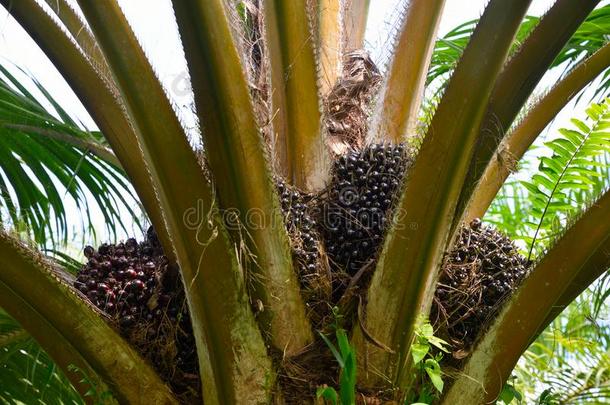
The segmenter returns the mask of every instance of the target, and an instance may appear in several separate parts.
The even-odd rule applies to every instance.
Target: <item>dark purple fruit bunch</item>
[[[285,219],[285,223],[293,245],[293,255],[299,270],[301,282],[307,283],[307,278],[317,272],[319,263],[320,256],[318,246],[319,237],[317,230],[316,223],[310,211],[309,205],[311,197],[304,193],[290,187],[282,179],[276,179],[276,182],[282,209]]]
[[[510,238],[490,226],[483,226],[480,219],[475,219],[467,226],[462,226],[453,248],[446,254],[436,292],[431,318],[450,341],[454,349],[454,357],[459,359],[466,356],[480,332],[497,314],[502,304],[527,275],[530,267],[528,260],[520,254]]]
[[[194,337],[184,293],[184,289],[177,270],[168,265],[168,259],[164,254],[152,226],[148,231],[144,241],[139,244],[133,237],[119,244],[103,244],[96,249],[90,246],[83,248],[88,261],[78,273],[74,286],[86,296],[90,302],[105,313],[120,326],[121,332],[132,345],[145,357],[149,359],[162,376],[171,386],[177,396],[184,399],[183,403],[200,403],[199,392],[200,379]]]
[[[112,317],[118,320],[121,327],[127,329],[142,319],[150,321],[154,318],[162,315],[162,308],[154,308],[149,302],[154,293],[158,288],[161,275],[160,271],[167,266],[167,259],[163,254],[154,231],[150,230],[144,242],[139,243],[133,238],[128,239],[123,243],[115,244],[103,244],[96,250],[90,246],[84,247],[84,254],[88,260],[87,264],[81,269],[75,281],[74,286],[85,295],[96,306]],[[165,294],[159,294],[157,298],[158,304],[164,305],[169,303],[171,297]]]
[[[365,264],[374,259],[382,242],[390,220],[390,211],[394,204],[403,178],[410,161],[408,150],[404,145],[387,145],[373,144],[360,151],[354,151],[336,161],[333,168],[333,174],[327,198],[322,211],[321,226],[327,252],[330,260],[335,270],[344,271],[353,275]]]

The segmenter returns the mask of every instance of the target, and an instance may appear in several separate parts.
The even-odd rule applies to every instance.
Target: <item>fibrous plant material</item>
[[[296,405],[315,403],[313,400],[317,388],[324,384],[339,385],[336,377],[338,374],[338,369],[336,361],[326,345],[319,337],[315,342],[311,345],[301,354],[291,358],[282,359],[278,375],[279,383],[282,388],[282,399],[276,402],[277,404]]]
[[[498,313],[501,306],[528,274],[530,264],[526,258],[522,256],[509,238],[492,227],[482,225],[480,219],[475,219],[467,226],[462,226],[452,249],[445,257],[432,308],[431,317],[440,336],[451,343],[454,359],[460,360],[468,356],[479,335]]]
[[[378,69],[366,51],[362,50],[354,50],[344,56],[342,75],[328,95],[324,103],[324,124],[328,134],[326,142],[330,150],[336,155],[343,155],[351,149],[361,149],[365,146],[371,102],[377,92],[382,77]]]
[[[139,244],[134,237],[117,244],[101,244],[97,250],[90,246],[84,247],[84,253],[88,260],[78,273],[74,285],[88,300],[105,313],[132,345],[153,364],[159,373],[172,388],[177,397],[185,403],[200,403],[200,382],[197,356],[190,318],[185,300],[184,289],[176,268],[172,268],[163,252],[156,234],[152,228],[148,230],[145,240]]]

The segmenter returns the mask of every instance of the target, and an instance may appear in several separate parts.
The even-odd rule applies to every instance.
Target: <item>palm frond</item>
[[[432,53],[445,2],[444,0],[424,1],[411,1],[406,7],[402,25],[395,39],[396,43],[387,77],[383,86],[373,131],[371,138],[383,139],[398,143],[416,135],[417,119],[421,106],[425,83]]]
[[[75,41],[36,0],[25,0],[17,2],[10,0],[0,0],[1,3],[36,42],[41,49],[55,66],[73,90],[98,126],[124,168],[162,243],[170,261],[175,262],[176,258],[173,253],[169,236],[147,166],[144,162],[141,149],[137,140],[132,123],[127,116],[124,101],[118,91],[115,91],[112,83],[108,83],[95,67],[81,51]]]
[[[84,404],[83,400],[63,373],[33,339],[20,327],[18,323],[0,308],[0,380],[2,384],[0,388],[0,402],[12,405],[23,404]]]
[[[606,327],[600,334],[597,328],[595,333],[580,333],[582,327],[586,328],[590,324],[582,319],[581,312],[572,305],[572,310],[559,321],[564,325],[558,325],[542,334],[528,349],[514,372],[519,389],[524,392],[527,398],[533,400],[542,396],[552,395],[553,403],[560,404],[569,404],[610,403],[610,356],[607,350],[607,345],[599,341],[600,335],[607,337],[609,332]]]
[[[0,66],[0,168],[0,203],[8,217],[5,221],[14,227],[27,232],[40,244],[48,247],[67,242],[71,225],[80,225],[82,234],[96,235],[92,216],[88,214],[93,210],[99,210],[104,218],[108,233],[116,238],[118,230],[128,231],[133,220],[139,227],[140,211],[137,200],[131,197],[133,191],[123,171],[99,134],[88,131],[80,126],[59,104],[39,82],[32,78],[19,80],[7,68]],[[70,218],[71,203],[80,212],[81,224],[73,223]],[[40,101],[26,88],[28,84],[42,96]],[[130,219],[125,217],[125,213],[129,213]]]
[[[466,221],[483,216],[489,205],[510,174],[515,168],[515,162],[521,159],[530,147],[564,107],[597,77],[610,66],[610,43],[607,43],[589,58],[581,62],[547,92],[537,100],[518,123],[513,124],[514,128],[505,136],[483,172],[480,180],[476,185],[467,207],[464,217]],[[603,85],[597,89],[603,91]]]
[[[459,25],[437,40],[432,57],[430,68],[426,80],[426,85],[434,84],[436,80],[447,76],[453,71],[474,31],[479,19],[473,19]],[[511,54],[515,52],[524,40],[536,26],[541,18],[534,16],[526,16],[520,26],[515,36],[510,52]]]
[[[606,185],[599,170],[607,168],[605,163],[594,160],[606,153],[610,153],[610,100],[600,104],[591,104],[587,110],[587,114],[590,122],[586,123],[577,119],[572,119],[573,129],[559,129],[561,136],[544,144],[552,150],[553,156],[541,156],[538,173],[534,174],[530,181],[521,182],[529,191],[532,204],[532,214],[537,224],[530,245],[529,252],[530,258],[542,232],[551,232],[564,224],[567,217],[575,213],[579,206],[573,203],[574,199],[593,200],[597,197],[596,193]]]
[[[175,252],[183,281],[188,291],[188,303],[198,354],[204,401],[214,403],[233,403],[237,397],[245,401],[263,402],[271,387],[260,384],[244,393],[238,390],[246,380],[262,381],[266,377],[273,378],[270,359],[266,355],[265,347],[247,299],[242,272],[216,206],[216,194],[197,155],[189,143],[183,128],[164,90],[136,36],[117,1],[94,2],[79,0],[79,4],[99,43],[122,93],[138,139],[144,153],[144,158],[155,187],[157,197],[172,243],[167,247]],[[223,2],[216,0],[206,12],[222,10]],[[179,6],[191,9],[185,4],[175,2]]]
[[[566,73],[580,62],[594,53],[608,41],[608,32],[610,32],[610,5],[606,5],[592,11],[591,13],[574,34],[563,49],[561,53],[556,57],[551,67],[556,67],[561,66]]]
[[[550,69],[560,66],[563,70],[562,77],[580,62],[593,54],[607,42],[607,36],[610,31],[610,5],[605,5],[593,11],[581,25],[551,64]],[[463,23],[454,28],[442,38],[438,39],[434,51],[431,64],[426,83],[431,84],[438,78],[452,72],[461,56],[479,19],[475,19]],[[541,18],[534,16],[526,16],[523,21],[515,38],[511,52],[517,51],[518,47],[537,25]],[[605,81],[602,86],[610,84]]]
[[[78,12],[70,3],[69,0],[45,0],[49,7],[56,15],[79,46],[81,50],[96,68],[104,75],[105,79],[115,87],[107,64],[99,46],[91,31]]]
[[[443,37],[438,39],[435,46],[431,60],[430,68],[427,76],[426,85],[430,85],[439,77],[447,75],[453,71],[471,37],[478,22],[478,18],[461,24],[454,28]]]
[[[576,3],[570,0],[558,0],[552,6],[504,66],[495,83],[479,133],[476,146],[470,164],[464,187],[461,193],[454,222],[454,227],[462,222],[464,214],[485,169],[496,152],[511,125],[539,83],[563,48],[581,24],[601,0],[585,0]]]
[[[533,255],[542,251],[560,235],[569,219],[579,214],[579,207],[587,206],[610,186],[610,153],[608,153],[608,141],[603,139],[608,131],[604,127],[605,113],[593,120],[590,116],[585,122],[575,120],[582,129],[577,127],[560,129],[557,134],[552,135],[553,139],[547,142],[533,145],[528,153],[519,161],[519,169],[502,187],[491,203],[484,217],[485,221],[493,224],[516,240],[520,248],[527,254],[534,242],[533,234],[539,229],[533,249]],[[582,123],[590,128],[595,135],[590,139],[583,130]],[[607,111],[608,101],[600,104],[603,111]],[[579,139],[587,143],[579,148],[580,143],[576,143]],[[558,180],[557,191],[550,195]],[[548,153],[542,153],[543,147]],[[566,175],[560,175],[565,169]]]

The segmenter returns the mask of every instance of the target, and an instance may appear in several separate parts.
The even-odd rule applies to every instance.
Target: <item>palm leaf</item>
[[[114,89],[114,82],[109,83],[98,70],[81,51],[73,38],[44,10],[43,6],[34,0],[25,0],[17,2],[10,0],[0,0],[0,2],[32,37],[66,80],[96,123],[124,168],[161,241],[170,260],[175,263],[175,258],[158,200],[132,124],[126,114],[123,100],[119,92]]]
[[[561,136],[545,144],[554,154],[550,157],[541,156],[538,173],[532,176],[531,180],[523,184],[532,192],[530,197],[533,202],[532,213],[537,222],[529,250],[530,257],[542,232],[554,231],[549,221],[556,221],[575,213],[577,208],[572,202],[574,194],[588,193],[588,201],[596,199],[595,191],[605,186],[604,181],[597,181],[601,176],[599,170],[605,166],[593,166],[587,163],[610,151],[610,100],[600,104],[593,104],[586,110],[589,120],[586,124],[580,120],[572,119],[574,129],[559,129]]]
[[[550,319],[558,315],[549,325],[521,357],[513,373],[513,384],[528,400],[536,401],[544,391],[552,394],[556,399],[567,403],[566,398],[567,394],[585,394],[598,388],[598,383],[603,387],[605,379],[596,379],[587,384],[580,384],[583,366],[585,362],[591,370],[597,370],[594,375],[604,375],[598,371],[607,368],[607,349],[610,343],[610,329],[603,320],[598,321],[600,305],[608,291],[608,272],[591,287],[580,295],[566,308],[553,309]],[[602,304],[604,315],[608,310],[608,304]],[[561,384],[556,384],[555,380],[561,380]],[[572,369],[566,373],[566,368]],[[564,378],[572,374],[571,378]]]
[[[563,66],[565,72],[567,72],[581,61],[590,56],[605,44],[608,40],[608,32],[610,32],[610,5],[606,5],[593,11],[574,34],[563,49],[561,53],[556,57],[551,67]]]
[[[610,403],[610,356],[597,345],[588,345],[584,353],[578,356],[578,364],[565,364],[561,369],[561,373],[555,372],[548,376],[543,382],[556,396],[559,403],[574,404],[589,404],[593,402],[599,404],[606,403]]]
[[[114,86],[107,64],[99,46],[89,28],[75,8],[70,4],[69,0],[44,0],[48,5],[72,36],[79,46],[81,50],[91,62],[104,75],[106,80]]]
[[[84,130],[56,101],[41,84],[31,78],[20,82],[7,68],[0,66],[0,144],[2,159],[0,166],[3,178],[1,185],[0,201],[13,227],[25,229],[41,245],[51,246],[67,242],[70,226],[76,225],[69,221],[70,204],[75,205],[81,212],[81,231],[95,232],[89,211],[98,210],[103,215],[109,234],[116,237],[118,229],[127,231],[129,222],[134,221],[139,226],[140,211],[137,200],[127,196],[133,195],[132,189],[116,159],[99,135]],[[42,95],[40,102],[26,87],[27,83]],[[129,221],[125,217],[125,212],[131,217]],[[109,183],[109,177],[117,181]]]
[[[513,130],[508,133],[487,165],[468,205],[465,217],[466,221],[482,216],[506,179],[515,168],[514,162],[521,159],[531,145],[567,103],[593,81],[596,77],[610,66],[610,44],[606,44],[589,58],[581,62],[536,102],[519,123],[515,125]]]
[[[593,54],[607,42],[607,35],[610,30],[610,5],[605,5],[593,11],[581,25],[554,60],[549,68],[562,67],[564,75],[580,62]],[[430,69],[428,73],[427,84],[431,84],[437,79],[452,72],[461,56],[479,19],[475,19],[459,25],[437,41],[432,58]],[[540,21],[540,17],[526,16],[520,27],[515,39],[512,50],[514,52],[520,43],[524,40]],[[607,86],[606,80],[602,86]]]
[[[454,221],[454,227],[461,222],[463,214],[486,167],[498,148],[507,131],[542,78],[552,65],[555,58],[561,53],[562,49],[600,0],[584,0],[580,2],[574,2],[570,0],[557,0],[519,47],[515,53],[507,62],[497,79],[492,92],[465,182],[458,204],[457,214]]]
[[[82,404],[83,400],[63,373],[33,339],[21,328],[17,322],[0,309],[0,366],[0,380],[2,384],[0,391],[0,402],[13,405],[21,403],[34,404]]]

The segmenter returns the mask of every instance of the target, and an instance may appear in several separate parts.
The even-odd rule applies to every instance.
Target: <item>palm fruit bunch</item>
[[[316,273],[318,268],[319,256],[318,243],[319,239],[316,228],[316,223],[310,212],[309,204],[311,197],[304,193],[290,187],[282,179],[276,179],[276,183],[285,220],[285,224],[292,241],[293,247],[293,255],[297,263],[302,282],[306,283],[308,276]]]
[[[95,305],[113,318],[118,319],[119,325],[126,330],[141,320],[150,321],[163,315],[160,308],[151,308],[148,304],[160,281],[160,270],[167,265],[167,259],[163,254],[153,231],[150,230],[145,241],[139,244],[133,237],[119,244],[101,244],[97,250],[90,246],[85,247],[83,252],[88,261],[78,274],[74,286],[85,295]],[[164,294],[159,294],[158,299],[160,305],[169,303],[171,296]],[[173,312],[174,318],[178,314]]]
[[[409,153],[405,145],[391,145],[373,144],[361,150],[351,152],[341,157],[334,163],[331,182],[323,209],[321,222],[326,248],[331,264],[336,271],[343,271],[353,275],[361,268],[375,257],[382,242],[390,221],[390,211],[394,204],[406,170],[410,163]]]
[[[497,314],[503,302],[508,298],[529,272],[530,262],[520,254],[510,238],[490,226],[484,226],[478,218],[461,227],[452,249],[446,254],[435,294],[431,317],[443,337],[450,341],[454,350],[453,357],[458,360],[467,356],[481,331]]]
[[[148,231],[143,242],[139,243],[134,237],[117,244],[104,243],[96,249],[90,246],[84,247],[84,254],[88,261],[80,270],[74,282],[74,287],[84,294],[90,302],[106,314],[115,323],[119,326],[121,332],[132,345],[157,368],[160,373],[170,384],[179,398],[185,396],[187,403],[198,402],[199,390],[199,373],[193,333],[182,284],[178,270],[170,266],[152,226]]]
[[[301,291],[307,306],[310,318],[316,325],[328,315],[329,308],[327,304],[331,291],[331,283],[329,274],[321,263],[321,246],[315,212],[317,200],[315,196],[304,193],[287,185],[284,180],[276,177],[276,182],[285,224],[291,242],[293,258],[302,288]]]

